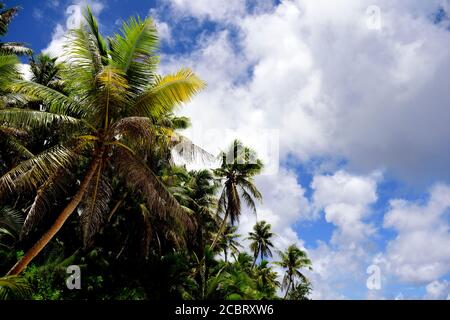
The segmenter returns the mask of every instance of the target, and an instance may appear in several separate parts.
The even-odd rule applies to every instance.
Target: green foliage
[[[253,178],[264,168],[255,151],[234,140],[229,149],[219,154],[220,166],[213,170],[188,171],[184,165],[175,165],[175,159],[182,158],[185,162],[213,157],[183,136],[181,131],[190,126],[190,119],[175,114],[179,106],[190,101],[206,84],[186,67],[166,76],[158,74],[158,40],[156,27],[151,19],[130,18],[112,37],[104,38],[89,7],[84,12],[85,24],[71,31],[61,61],[42,54],[30,58],[31,80],[24,80],[17,72],[18,54],[31,53],[19,43],[0,43],[0,200],[0,272],[6,274],[12,265],[26,257],[33,246],[74,198],[79,198],[66,222],[57,231],[56,235],[36,257],[20,277],[10,276],[0,278],[0,299],[62,300],[103,299],[131,300],[188,299],[197,300],[276,299],[280,283],[271,261],[273,248],[271,226],[263,221],[257,223],[248,237],[251,242],[249,248],[243,248],[237,225],[244,205],[256,213],[257,202],[263,200]],[[311,264],[305,253],[292,245],[285,253],[281,252],[279,265],[287,271],[281,285],[289,299],[305,299],[312,289],[301,269]],[[78,265],[81,269],[81,290],[69,290],[66,286],[68,265]],[[0,36],[5,35],[9,23],[17,12],[17,8],[4,9],[0,5]]]
[[[6,276],[4,277],[0,277],[0,300],[8,300],[25,299],[29,299],[31,295],[31,288],[28,283],[24,278],[16,276]]]

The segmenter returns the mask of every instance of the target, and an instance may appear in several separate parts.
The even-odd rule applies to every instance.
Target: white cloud
[[[450,238],[448,218],[450,206],[450,187],[446,185],[437,185],[431,189],[429,199],[426,204],[397,199],[390,202],[390,209],[384,219],[384,227],[396,229],[397,234],[396,238],[389,242],[384,260],[388,269],[400,279],[407,282],[418,284],[424,284],[436,280],[450,272]]]
[[[450,96],[445,84],[450,82],[450,51],[446,49],[450,39],[450,34],[427,18],[439,5],[440,1],[410,1],[396,4],[386,1],[378,1],[382,15],[382,30],[371,30],[366,27],[366,9],[371,1],[349,0],[342,3],[325,1],[284,1],[274,10],[256,14],[245,13],[245,8],[233,1],[223,2],[171,0],[173,8],[202,19],[206,16],[220,23],[233,24],[239,31],[239,37],[233,37],[233,46],[226,30],[198,38],[199,51],[171,60],[191,66],[209,83],[209,89],[188,107],[195,126],[222,128],[280,129],[281,156],[292,154],[304,161],[318,156],[345,157],[351,169],[366,172],[382,167],[406,180],[425,183],[437,177],[450,177],[450,171],[447,164],[450,160],[450,129],[448,125]],[[235,18],[228,18],[231,11]]]
[[[245,1],[239,0],[231,0],[227,1],[217,0],[199,0],[195,1],[185,0],[171,0],[172,9],[179,15],[191,15],[203,19],[207,18],[213,20],[225,21],[230,19],[234,20],[236,17],[241,16],[246,13],[246,8]]]
[[[323,175],[315,176],[311,185],[314,192],[312,198],[312,206],[316,212],[324,212],[326,221],[332,223],[335,227],[330,243],[320,242],[318,247],[310,251],[314,270],[310,275],[314,288],[313,299],[343,299],[342,292],[348,286],[354,285],[364,288],[367,278],[366,269],[371,263],[373,252],[371,247],[375,229],[367,220],[372,211],[370,207],[377,199],[377,184],[381,177],[379,171],[367,176],[353,175],[344,171],[339,171],[331,175]],[[369,292],[374,299],[373,293]]]
[[[208,89],[196,98],[183,112],[192,118],[194,128],[225,130],[231,128],[245,141],[248,132],[279,128],[281,161],[292,155],[304,162],[317,157],[331,158],[330,164],[343,158],[348,161],[347,170],[354,172],[371,172],[380,168],[408,182],[424,184],[437,179],[449,179],[450,143],[449,111],[450,53],[448,46],[450,35],[446,29],[431,22],[430,15],[442,4],[442,0],[376,1],[381,10],[381,30],[367,29],[366,8],[374,3],[368,0],[326,1],[283,1],[274,9],[251,13],[235,2],[222,2],[221,7],[214,2],[172,0],[173,19],[187,15],[214,20],[222,26],[218,32],[201,34],[192,53],[168,57],[163,64],[163,72],[180,65],[192,67],[208,84]],[[352,175],[342,171],[330,176],[317,176],[313,184],[314,194],[312,201],[315,209],[307,213],[311,217],[323,210],[327,221],[335,226],[331,242],[310,251],[317,271],[313,273],[316,297],[340,297],[345,280],[364,286],[367,266],[372,263],[375,249],[369,246],[376,230],[371,218],[370,206],[377,201],[376,189],[380,175]],[[393,222],[392,226],[399,234],[387,249],[391,268],[382,269],[399,276],[402,281],[419,280],[424,284],[435,280],[447,270],[446,250],[437,242],[443,241],[448,249],[448,229],[431,227],[414,234],[422,243],[418,247],[422,252],[428,242],[434,245],[423,260],[414,253],[417,248],[402,239],[414,241],[413,235]],[[223,137],[202,145],[213,152],[230,142]],[[266,218],[277,223],[283,220],[283,212],[267,209]],[[228,25],[234,25],[239,35],[229,35]],[[284,203],[295,203],[294,197],[285,196]],[[391,209],[385,220],[386,227],[390,224]],[[288,219],[287,230],[293,230],[291,225],[295,220]],[[408,250],[409,258],[395,253]],[[419,267],[416,278],[411,275],[415,267]],[[279,226],[283,235],[291,234]],[[282,182],[273,177],[277,186]],[[272,197],[269,190],[266,200]]]
[[[376,194],[377,182],[380,177],[380,173],[375,173],[370,176],[358,176],[352,175],[344,171],[339,171],[332,175],[315,176],[311,186],[314,191],[313,201],[315,209],[319,211],[324,210],[326,221],[334,224],[337,228],[333,234],[332,243],[340,245],[354,245],[359,243],[371,236],[374,232],[373,227],[364,221],[371,213],[370,207],[377,199],[377,192]]]
[[[21,73],[25,80],[31,80],[32,76],[32,72],[29,64],[20,64],[18,65],[19,69],[20,74]]]
[[[450,282],[446,281],[433,281],[426,286],[426,292],[425,299],[436,300],[442,300],[446,299],[449,300],[450,294]]]
[[[65,14],[66,20],[64,24],[58,23],[55,27],[52,34],[52,39],[48,46],[42,51],[54,57],[59,57],[62,55],[67,33],[71,29],[76,28],[80,26],[83,20],[83,9],[88,5],[90,6],[94,14],[97,15],[104,9],[104,5],[101,1],[89,0],[76,0],[65,9]]]

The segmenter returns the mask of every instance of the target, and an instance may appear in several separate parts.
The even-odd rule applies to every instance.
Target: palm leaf
[[[63,146],[56,146],[28,160],[24,161],[0,178],[0,200],[2,194],[5,192],[11,192],[20,188],[34,190],[40,187],[53,173],[58,171],[61,168],[69,167],[79,156],[74,150]]]
[[[75,118],[68,116],[64,115],[60,115],[52,113],[33,110],[25,109],[11,108],[0,110],[0,122],[10,126],[27,130],[33,128],[40,128],[51,127],[55,125],[64,125],[79,126],[83,123],[81,121]]]
[[[27,55],[31,56],[33,53],[32,49],[28,48],[24,43],[14,42],[8,42],[6,43],[1,43],[0,46],[0,51],[1,53],[19,55],[19,56],[23,55]]]
[[[152,212],[167,218],[172,217],[180,226],[182,230],[194,230],[194,224],[185,209],[181,206],[170,192],[148,166],[147,166],[127,150],[116,150],[116,170],[122,177],[126,186],[130,189],[140,194],[146,202],[147,208]]]
[[[77,102],[64,94],[47,86],[30,81],[15,81],[8,86],[10,91],[17,93],[42,101],[50,108],[49,111],[54,114],[76,117],[80,117],[86,114],[86,110]]]
[[[5,35],[8,29],[8,26],[17,13],[19,9],[19,7],[13,7],[8,9],[0,11],[0,35]]]
[[[0,207],[0,239],[3,233],[11,237],[15,240],[18,236],[20,232],[23,223],[23,219],[22,214],[18,211],[9,207]]]
[[[205,87],[205,83],[199,78],[189,69],[181,69],[180,71],[163,77],[158,76],[154,85],[138,97],[131,109],[132,114],[154,118],[172,112],[178,104],[189,102],[192,97]]]
[[[0,277],[0,300],[21,299],[26,299],[30,297],[32,292],[29,284],[24,278],[15,276],[9,276],[5,277]]]
[[[153,75],[155,70],[154,55],[156,51],[158,43],[157,32],[153,22],[149,18],[142,21],[138,18],[131,18],[124,23],[121,30],[121,34],[117,34],[110,39],[111,47],[111,57],[114,65],[121,69],[126,75],[131,91],[137,94],[150,85],[153,79]]]
[[[81,211],[81,222],[83,233],[83,240],[85,248],[87,248],[92,244],[94,235],[100,230],[104,223],[106,217],[105,216],[109,211],[109,205],[112,195],[112,188],[106,176],[102,171],[103,165],[100,165],[89,186],[83,202],[80,207]]]
[[[71,176],[70,170],[74,163],[71,163],[66,166],[61,166],[47,178],[43,185],[38,190],[31,206],[28,212],[22,228],[21,237],[22,238],[26,237],[31,231],[34,228],[41,222],[46,215],[48,211],[50,211],[54,202],[58,199],[58,197],[67,193],[64,183],[68,183],[68,177]]]

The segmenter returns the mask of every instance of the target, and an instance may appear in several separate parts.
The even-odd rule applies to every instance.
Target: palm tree
[[[218,242],[218,248],[219,248],[223,251],[224,255],[224,261],[228,263],[228,252],[231,252],[231,254],[235,259],[237,254],[239,253],[239,247],[242,247],[238,241],[239,237],[241,236],[235,232],[237,232],[237,228],[236,226],[232,226],[228,224],[225,228]]]
[[[6,9],[4,3],[0,2],[0,37],[3,37],[7,33],[9,25],[19,10],[19,7],[14,7]],[[26,47],[23,43],[15,42],[0,42],[0,54],[11,55],[32,55],[32,50]]]
[[[52,89],[62,92],[64,92],[64,84],[60,76],[62,69],[63,65],[57,63],[57,58],[55,57],[53,58],[48,55],[42,53],[35,57],[30,57],[30,67],[32,75],[31,81],[38,83]]]
[[[276,291],[280,284],[277,279],[278,275],[277,273],[273,271],[269,264],[268,260],[263,260],[260,264],[255,270],[255,274],[256,278],[258,291],[264,293],[266,298],[274,298]]]
[[[275,235],[271,231],[271,225],[266,223],[265,221],[261,221],[256,223],[253,229],[253,232],[250,231],[248,239],[252,241],[250,247],[254,254],[254,258],[253,267],[255,264],[259,254],[262,261],[266,257],[272,257],[271,247],[272,249],[273,245],[271,238]]]
[[[214,170],[214,174],[222,181],[223,187],[218,204],[218,214],[224,214],[223,221],[218,234],[219,236],[222,232],[229,218],[232,225],[239,220],[241,213],[241,197],[249,208],[256,214],[256,209],[255,200],[262,200],[262,195],[254,184],[253,177],[261,172],[263,165],[261,160],[257,159],[255,151],[245,146],[239,140],[234,140],[228,151],[221,153],[221,167]],[[217,236],[212,245],[213,248],[218,238]]]
[[[301,280],[289,293],[288,298],[290,300],[308,300],[308,297],[311,292],[311,285],[309,281],[305,281]]]
[[[206,85],[187,68],[166,76],[156,74],[158,60],[156,56],[157,44],[157,32],[151,19],[132,18],[123,24],[122,29],[106,42],[100,33],[96,19],[88,7],[84,14],[87,23],[71,31],[68,44],[65,49],[67,68],[62,75],[68,95],[35,82],[17,81],[10,86],[13,91],[42,101],[49,107],[46,112],[21,109],[10,109],[0,110],[0,121],[26,129],[55,124],[66,128],[66,135],[59,144],[28,160],[23,162],[0,178],[0,199],[5,192],[13,190],[39,190],[24,222],[24,232],[31,230],[52,208],[47,199],[57,196],[61,188],[66,189],[61,183],[66,175],[77,170],[85,171],[70,200],[49,229],[7,274],[14,275],[19,274],[57,233],[67,220],[78,207],[85,246],[89,245],[102,224],[105,215],[109,210],[109,201],[112,195],[111,178],[119,178],[126,187],[142,197],[149,212],[164,217],[174,217],[179,221],[180,233],[193,225],[187,213],[145,162],[149,155],[167,147],[166,141],[177,142],[177,133],[163,125],[162,119],[170,115],[178,104],[189,101],[191,97]]]
[[[311,271],[311,260],[307,256],[306,252],[301,250],[294,244],[287,248],[286,252],[279,251],[278,253],[282,261],[275,263],[280,266],[286,270],[282,283],[282,289],[286,289],[284,299],[286,299],[290,291],[295,289],[296,284],[296,280],[299,279],[304,282],[308,282],[307,278],[304,275],[301,271],[302,268],[309,268]]]

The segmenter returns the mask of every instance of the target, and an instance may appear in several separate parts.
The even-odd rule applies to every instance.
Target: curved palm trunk
[[[65,222],[74,211],[83,199],[83,197],[87,190],[90,182],[99,165],[102,154],[94,158],[76,194],[60,214],[54,223],[50,228],[38,241],[33,247],[29,249],[26,253],[10,270],[7,275],[19,275],[27,266],[44,248],[57,233],[61,228]]]
[[[216,245],[219,238],[222,234],[226,225],[226,223],[228,219],[228,209],[225,215],[222,223],[217,234],[216,235],[215,239],[213,241],[212,245],[210,246],[210,250],[213,251]]]

